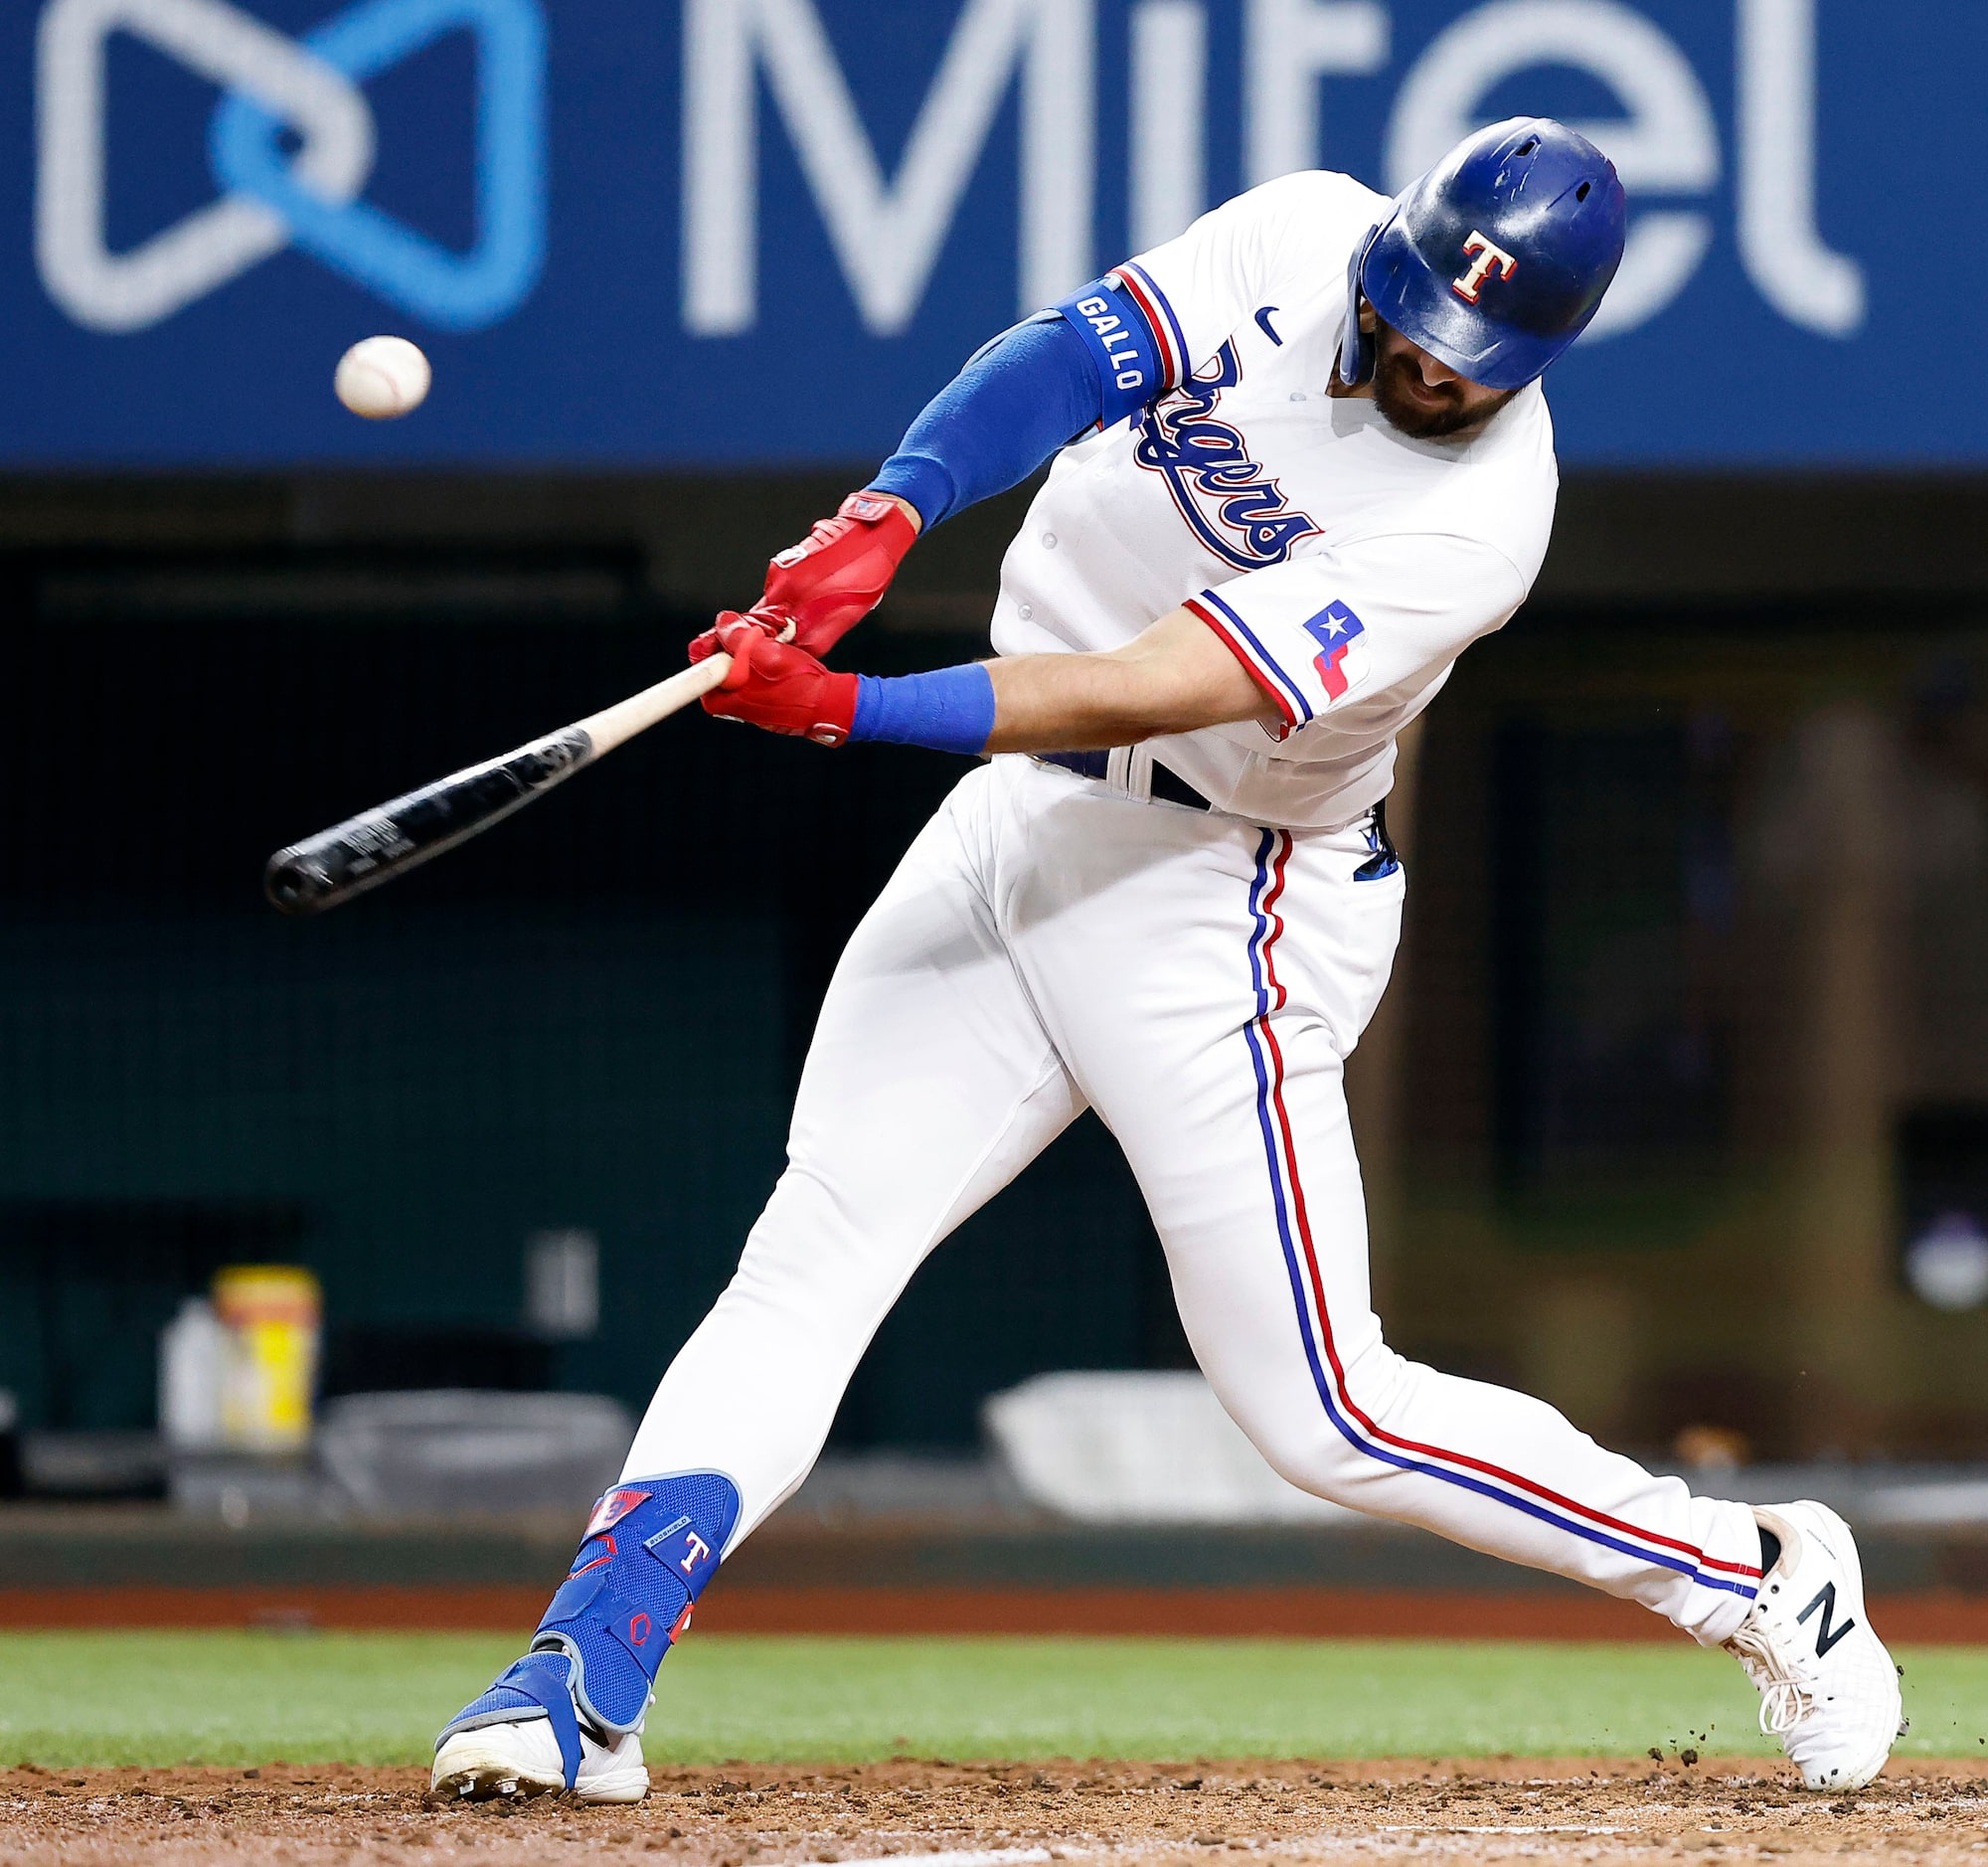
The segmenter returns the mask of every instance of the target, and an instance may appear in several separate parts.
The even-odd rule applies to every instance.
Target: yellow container
[[[237,1449],[268,1452],[301,1450],[309,1442],[322,1308],[321,1288],[314,1274],[301,1267],[245,1266],[223,1269],[214,1279],[214,1306],[229,1335],[222,1399],[222,1432],[225,1444]]]

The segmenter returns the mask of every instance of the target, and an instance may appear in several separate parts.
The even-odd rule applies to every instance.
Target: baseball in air
[[[414,344],[398,336],[374,336],[354,344],[340,359],[334,378],[335,394],[348,411],[369,421],[401,419],[418,407],[427,395],[431,380],[430,366],[423,352]]]

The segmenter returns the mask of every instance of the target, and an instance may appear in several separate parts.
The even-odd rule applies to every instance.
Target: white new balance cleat
[[[564,1760],[550,1721],[540,1718],[525,1722],[494,1723],[455,1733],[444,1741],[435,1755],[430,1782],[435,1793],[473,1800],[502,1796],[530,1797],[563,1791],[567,1785]],[[623,1804],[641,1801],[650,1787],[638,1734],[624,1734],[605,1747],[583,1730],[580,1733],[580,1759],[572,1793],[584,1803]]]
[[[524,1798],[562,1791],[566,1786],[565,1765],[550,1721],[540,1718],[525,1722],[495,1723],[457,1732],[445,1740],[435,1755],[430,1782],[435,1794],[468,1799],[514,1796]],[[578,1801],[598,1804],[627,1804],[642,1801],[650,1787],[638,1734],[624,1734],[605,1747],[583,1730],[580,1734],[581,1756],[572,1792]]]
[[[1843,1790],[1861,1787],[1878,1776],[1905,1727],[1898,1669],[1869,1622],[1858,1552],[1848,1524],[1820,1502],[1804,1501],[1754,1510],[1759,1524],[1780,1540],[1781,1550],[1740,1629],[1727,1643],[1761,1694],[1760,1729],[1777,1737],[1810,1790]]]
[[[580,1722],[572,1692],[573,1660],[566,1652],[539,1651],[526,1655],[450,1722],[437,1742],[431,1774],[432,1792],[457,1798],[526,1797],[568,1791],[582,1803],[624,1804],[642,1801],[650,1787],[637,1732],[599,1732]]]

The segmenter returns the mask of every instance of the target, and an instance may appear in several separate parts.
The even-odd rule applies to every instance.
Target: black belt
[[[1385,800],[1376,803],[1363,821],[1371,854],[1356,872],[1355,880],[1374,881],[1398,872],[1402,864],[1386,825]],[[1209,800],[1183,779],[1155,761],[1150,765],[1150,796],[1205,812],[1215,811]],[[1107,776],[1110,754],[1104,751],[1075,753],[1041,753],[1030,755],[1038,761],[1101,782]]]
[[[1153,762],[1150,767],[1150,797],[1205,812],[1214,810],[1212,803],[1196,789],[1159,763]],[[1108,775],[1108,751],[1041,753],[1031,755],[1040,762],[1069,770],[1080,776],[1102,781]]]

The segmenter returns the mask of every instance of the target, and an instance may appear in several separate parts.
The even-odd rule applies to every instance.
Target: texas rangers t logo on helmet
[[[1474,305],[1478,302],[1482,284],[1495,267],[1501,279],[1510,280],[1517,268],[1517,258],[1491,243],[1481,232],[1473,230],[1464,243],[1463,252],[1470,262],[1465,272],[1450,282],[1457,295]]]

